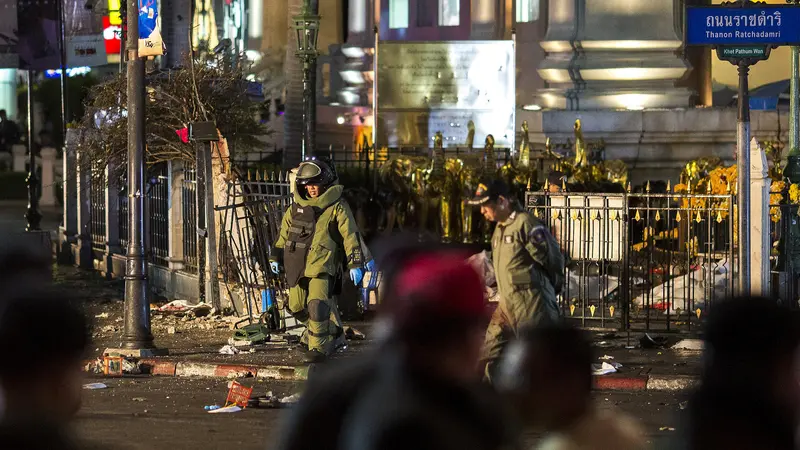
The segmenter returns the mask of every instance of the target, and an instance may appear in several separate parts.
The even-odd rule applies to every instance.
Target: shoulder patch
[[[547,231],[545,227],[540,225],[533,228],[529,234],[531,240],[535,243],[540,244],[546,241],[546,235]]]

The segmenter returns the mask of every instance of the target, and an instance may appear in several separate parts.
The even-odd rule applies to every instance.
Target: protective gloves
[[[374,260],[370,260],[370,261],[366,263],[366,270],[369,272],[374,272],[376,267],[375,264]]]
[[[354,269],[350,269],[350,277],[355,286],[360,286],[361,283],[364,275],[364,270],[361,268],[352,268]]]
[[[280,273],[280,263],[279,263],[275,261],[271,261],[270,263],[270,267],[272,272],[277,275]]]

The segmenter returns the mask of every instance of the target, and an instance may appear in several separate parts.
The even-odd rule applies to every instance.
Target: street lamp
[[[317,43],[319,34],[320,16],[310,9],[310,0],[305,0],[299,15],[293,17],[293,27],[296,33],[297,43],[297,49],[296,56],[303,62],[303,111],[304,133],[301,153],[301,157],[304,161],[307,155],[313,155],[316,147],[315,141],[316,127],[316,77]]]

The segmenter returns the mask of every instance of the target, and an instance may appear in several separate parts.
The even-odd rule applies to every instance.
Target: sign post
[[[738,209],[738,294],[751,295],[750,226],[750,119],[748,85],[749,66],[768,58],[771,48],[783,45],[800,45],[800,9],[741,0],[712,6],[690,7],[686,10],[685,45],[715,46],[719,58],[730,62],[738,67],[739,75],[737,134],[737,166],[738,180],[737,187]]]

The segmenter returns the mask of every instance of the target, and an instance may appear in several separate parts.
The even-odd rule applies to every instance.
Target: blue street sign
[[[750,6],[746,7],[734,6],[718,6],[714,7],[688,7],[686,11],[685,32],[685,45],[750,45],[754,44],[777,45],[800,45],[800,7],[788,6]]]

